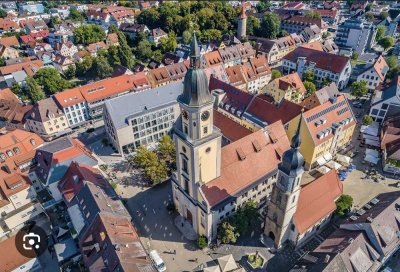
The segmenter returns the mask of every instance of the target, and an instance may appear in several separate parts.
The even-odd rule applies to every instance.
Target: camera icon
[[[37,251],[40,247],[41,238],[39,235],[32,232],[29,233],[23,236],[23,248],[26,250],[31,250],[36,249]]]

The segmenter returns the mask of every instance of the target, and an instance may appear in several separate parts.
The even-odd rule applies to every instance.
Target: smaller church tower
[[[280,248],[285,242],[292,241],[296,239],[295,223],[293,218],[296,211],[300,192],[300,183],[303,172],[304,159],[299,150],[301,142],[300,136],[301,124],[303,117],[303,113],[301,113],[298,126],[296,132],[291,141],[291,148],[285,152],[282,157],[282,161],[278,166],[278,172],[277,181],[272,191],[270,203],[268,205],[264,233],[274,241],[276,248]]]
[[[237,38],[240,39],[246,37],[247,18],[247,16],[245,10],[244,1],[242,1],[241,11],[240,16],[238,20],[237,34]]]

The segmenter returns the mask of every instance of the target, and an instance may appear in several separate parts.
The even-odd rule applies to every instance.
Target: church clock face
[[[203,121],[207,121],[208,120],[210,115],[209,111],[206,111],[202,113],[201,116],[201,120]]]
[[[183,117],[186,121],[188,118],[188,113],[184,110],[183,109],[182,114]]]

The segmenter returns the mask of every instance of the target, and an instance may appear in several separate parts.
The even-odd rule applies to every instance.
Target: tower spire
[[[301,125],[302,122],[304,109],[302,109],[299,121],[298,126],[296,130],[296,132],[291,141],[291,147],[297,149],[300,147],[301,143],[301,139],[300,135]]]

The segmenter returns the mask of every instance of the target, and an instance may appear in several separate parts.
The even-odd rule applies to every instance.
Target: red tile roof
[[[232,142],[236,141],[252,133],[252,132],[238,123],[234,121],[230,118],[224,115],[216,110],[214,110],[214,125],[221,130],[221,131],[225,138],[229,139]]]
[[[302,47],[298,47],[293,51],[286,55],[283,59],[288,60],[292,62],[297,63],[299,57],[305,57],[307,62],[314,62],[316,67],[325,70],[331,71],[335,73],[341,73],[346,66],[350,59],[347,57],[311,49]]]
[[[250,186],[261,178],[270,173],[276,169],[281,159],[277,149],[285,151],[289,148],[289,141],[285,133],[278,133],[281,137],[274,142],[267,131],[268,128],[257,131],[223,147],[221,151],[221,173],[219,177],[201,186],[201,190],[210,206],[214,206],[232,196],[234,196]],[[284,132],[283,124],[276,124],[275,130]],[[261,149],[257,152],[253,146],[259,146]],[[239,153],[243,155],[242,160]]]
[[[296,227],[300,234],[302,234],[336,209],[335,201],[343,194],[343,185],[339,180],[336,171],[334,169],[301,188],[297,208],[294,216],[294,220]]]
[[[259,119],[270,124],[274,123],[281,120],[284,125],[300,114],[303,107],[302,106],[292,102],[284,99],[277,105],[274,104],[268,96],[261,94],[254,99],[251,103],[246,112],[247,113],[258,118]]]

